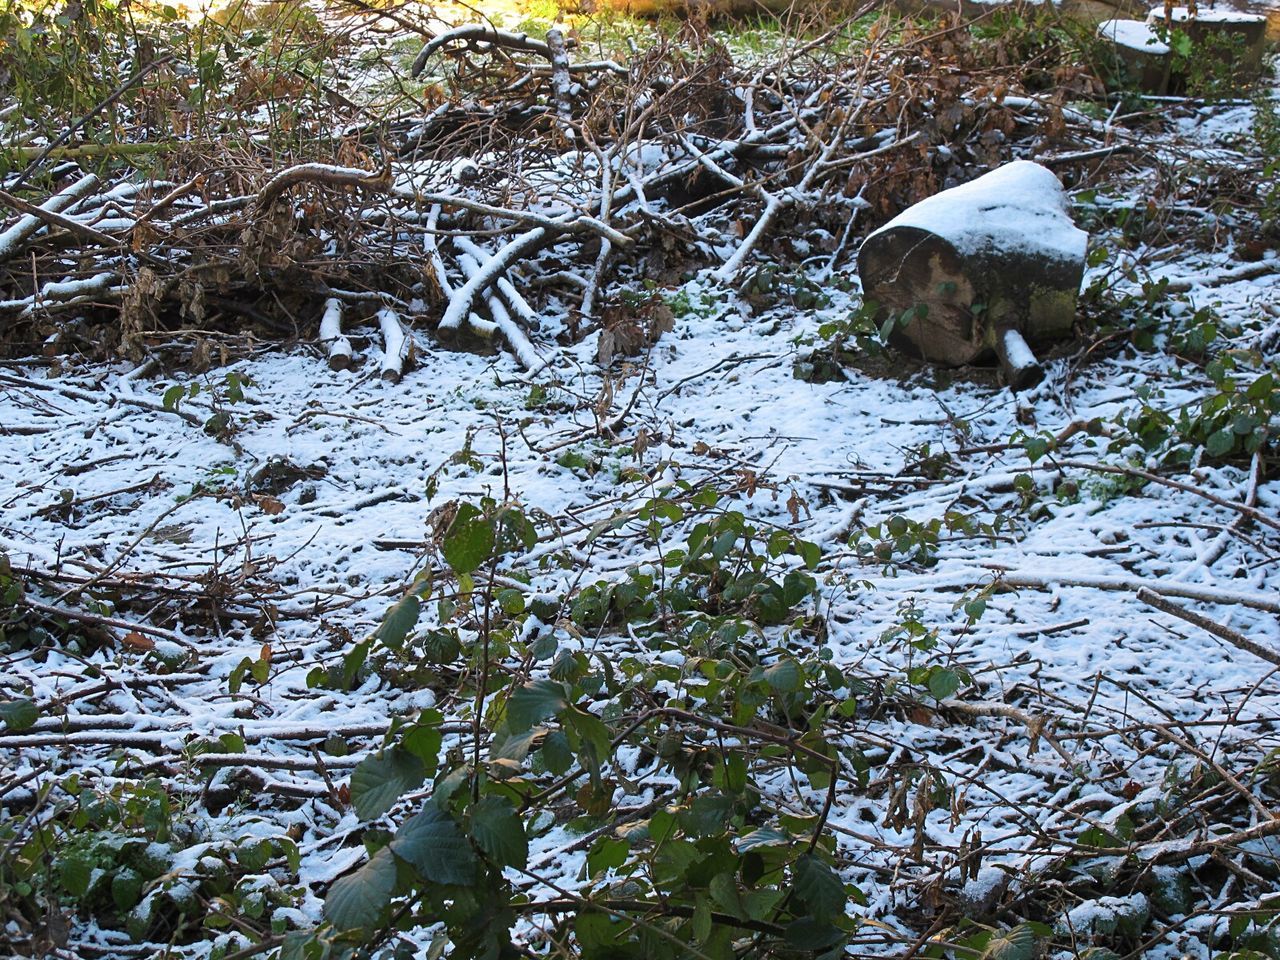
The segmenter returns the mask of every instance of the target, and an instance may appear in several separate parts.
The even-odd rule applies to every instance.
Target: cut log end
[[[329,370],[336,372],[350,370],[352,366],[352,358],[350,354],[336,353],[331,352],[328,361]]]
[[[1010,327],[1001,331],[996,341],[996,351],[1007,383],[1012,390],[1017,391],[1028,389],[1040,383],[1044,377],[1044,371],[1031,348],[1023,337],[1015,328]]]

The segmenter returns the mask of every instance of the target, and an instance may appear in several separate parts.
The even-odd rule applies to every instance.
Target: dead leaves
[[[613,302],[603,309],[601,321],[602,325],[597,348],[597,361],[603,367],[609,366],[615,356],[633,356],[654,345],[662,334],[674,328],[674,313],[661,297],[653,296],[637,302]]]
[[[121,643],[124,647],[141,652],[148,652],[154,650],[156,644],[154,640],[137,631],[130,631],[121,638]]]

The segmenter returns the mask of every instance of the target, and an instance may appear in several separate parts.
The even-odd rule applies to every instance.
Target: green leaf
[[[844,932],[829,922],[809,917],[801,917],[787,926],[784,935],[787,944],[797,949],[814,952],[832,947],[847,936]]]
[[[580,911],[574,920],[574,932],[584,955],[590,957],[601,957],[608,956],[620,946],[622,937],[629,925],[613,920],[608,914],[594,911]]]
[[[1225,455],[1231,451],[1235,444],[1235,435],[1230,428],[1217,431],[1209,436],[1205,444],[1205,450],[1210,456],[1217,457]]]
[[[492,860],[500,866],[512,866],[523,869],[528,860],[528,839],[522,822],[510,801],[504,797],[491,795],[481,799],[472,810],[471,831],[478,846]]]
[[[732,797],[708,793],[697,796],[689,806],[681,812],[681,821],[691,836],[703,837],[723,834],[734,809],[735,802]]]
[[[553,731],[545,737],[540,750],[540,754],[549,772],[557,776],[564,775],[572,766],[574,758],[566,736],[562,731]]]
[[[563,684],[552,680],[543,679],[529,683],[519,688],[512,694],[507,707],[507,723],[512,732],[521,732],[567,708],[569,704]]]
[[[366,820],[381,816],[404,794],[421,786],[425,777],[425,768],[421,759],[408,751],[396,748],[389,751],[381,751],[362,760],[353,771],[350,783],[350,791],[353,804],[359,817]]]
[[[742,899],[742,891],[733,873],[719,873],[712,878],[709,885],[709,892],[714,903],[724,912],[738,919],[744,919],[747,914]]]
[[[389,851],[383,848],[357,871],[334,882],[324,900],[324,915],[339,930],[371,927],[377,922],[390,901],[395,887],[396,865]]]
[[[515,616],[524,612],[526,604],[523,592],[512,587],[498,592],[496,598],[503,612],[511,616]]]
[[[602,763],[608,757],[612,741],[611,733],[607,725],[593,714],[576,708],[568,711],[563,718],[565,724],[579,739],[583,747],[590,750],[595,764]]]
[[[111,880],[111,892],[112,898],[118,910],[125,912],[130,910],[138,904],[141,899],[144,883],[143,878],[137,871],[127,868],[119,871]]]
[[[691,921],[692,930],[695,941],[701,943],[706,941],[712,932],[713,919],[708,898],[700,895],[696,898],[694,910]]]
[[[27,699],[21,699],[0,702],[0,719],[8,729],[17,731],[26,729],[32,726],[39,717],[39,712],[35,703]]]
[[[489,558],[494,548],[495,534],[493,526],[475,505],[465,503],[460,505],[445,537],[442,549],[445,559],[457,574],[473,572]]]
[[[935,668],[930,671],[928,682],[928,687],[931,694],[939,700],[944,700],[954,695],[958,689],[960,684],[959,676],[953,671],[943,668]]]
[[[420,720],[417,724],[407,730],[401,738],[401,748],[419,759],[424,766],[424,774],[433,772],[437,767],[443,736],[438,726],[433,723],[425,723]]]
[[[1040,459],[1048,453],[1050,444],[1047,438],[1037,436],[1028,438],[1025,442],[1024,447],[1026,453],[1029,460],[1034,463]]]
[[[1232,419],[1231,429],[1235,434],[1243,436],[1252,433],[1261,426],[1261,421],[1259,417],[1251,414],[1239,414]]]
[[[406,637],[416,624],[420,614],[421,602],[415,594],[410,593],[399,600],[389,609],[381,625],[375,635],[384,645],[394,650],[400,649]]]
[[[1271,393],[1274,388],[1274,376],[1269,372],[1262,375],[1251,384],[1246,392],[1247,398],[1251,400],[1261,400],[1267,397]]]
[[[631,846],[624,840],[612,838],[606,835],[599,838],[592,846],[587,855],[587,866],[589,874],[593,878],[598,876],[606,870],[619,868],[625,862]]]
[[[473,850],[458,825],[449,814],[429,802],[421,812],[402,825],[390,845],[391,852],[414,866],[427,881],[444,884],[471,885],[475,879],[477,860]]]
[[[83,898],[89,891],[93,877],[94,865],[86,854],[79,854],[66,857],[60,864],[60,877],[63,888],[74,897],[78,899]]]
[[[843,883],[828,863],[812,854],[805,854],[799,858],[794,867],[794,878],[795,890],[813,916],[819,919],[826,920],[842,915],[847,902],[847,898]]]
[[[421,639],[423,656],[426,661],[433,664],[445,665],[453,663],[461,656],[462,648],[460,640],[455,630],[433,630],[426,633]]]
[[[797,692],[803,684],[803,676],[799,664],[791,659],[783,659],[764,670],[763,678],[773,692],[781,694]]]
[[[981,956],[982,960],[1031,960],[1035,954],[1036,938],[1032,928],[1020,924],[1001,935],[990,940]]]

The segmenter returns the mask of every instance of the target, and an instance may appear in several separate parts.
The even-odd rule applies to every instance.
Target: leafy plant
[[[1262,174],[1257,185],[1261,205],[1259,220],[1264,230],[1274,235],[1280,220],[1280,118],[1274,97],[1268,92],[1257,94],[1254,100],[1253,136],[1263,160]]]
[[[378,663],[402,662],[406,650],[452,672],[448,687],[472,703],[470,721],[451,730],[433,710],[395,729],[382,749],[353,771],[350,796],[359,816],[372,822],[403,808],[409,815],[391,832],[371,824],[364,837],[371,856],[361,868],[334,883],[325,901],[326,926],[290,942],[284,956],[342,955],[383,939],[396,926],[444,922],[438,945],[461,957],[514,956],[510,930],[523,914],[553,917],[557,940],[584,956],[730,957],[748,941],[759,955],[837,956],[856,923],[845,911],[857,892],[840,881],[824,821],[843,764],[823,732],[828,717],[854,711],[861,683],[831,666],[819,647],[800,656],[797,644],[812,631],[802,606],[816,597],[819,549],[784,530],[762,527],[724,505],[715,489],[682,487],[597,523],[589,542],[627,530],[651,543],[658,560],[615,581],[597,581],[558,602],[494,583],[519,579],[522,555],[537,539],[527,512],[515,503],[457,504],[439,550],[458,591],[440,593],[433,610],[424,604],[438,586],[422,576],[390,610],[378,631],[317,682],[340,680]],[[559,821],[597,835],[587,848],[583,884],[571,893],[545,879],[528,861],[530,841]],[[780,763],[828,800],[821,813],[798,815],[775,805],[758,781]],[[580,638],[619,630],[641,639],[648,651],[615,658],[592,652]],[[653,784],[665,798],[616,820],[618,800],[636,792],[641,781]],[[552,622],[559,612],[565,630],[529,635],[528,624]],[[520,892],[530,883],[555,895],[550,900]],[[861,777],[868,767],[856,749],[848,756]],[[420,630],[422,615],[433,612],[437,623]]]

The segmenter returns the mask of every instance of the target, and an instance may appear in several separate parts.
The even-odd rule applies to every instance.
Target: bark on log
[[[1010,385],[1017,390],[1037,382],[1041,372],[1026,341],[1043,342],[1070,335],[1083,270],[1088,235],[1074,226],[1068,214],[1065,193],[1051,170],[1029,161],[1014,161],[968,184],[944,191],[909,208],[865,240],[858,256],[864,296],[880,305],[882,321],[892,316],[909,318],[895,329],[894,341],[931,361],[956,367],[998,354]]]

